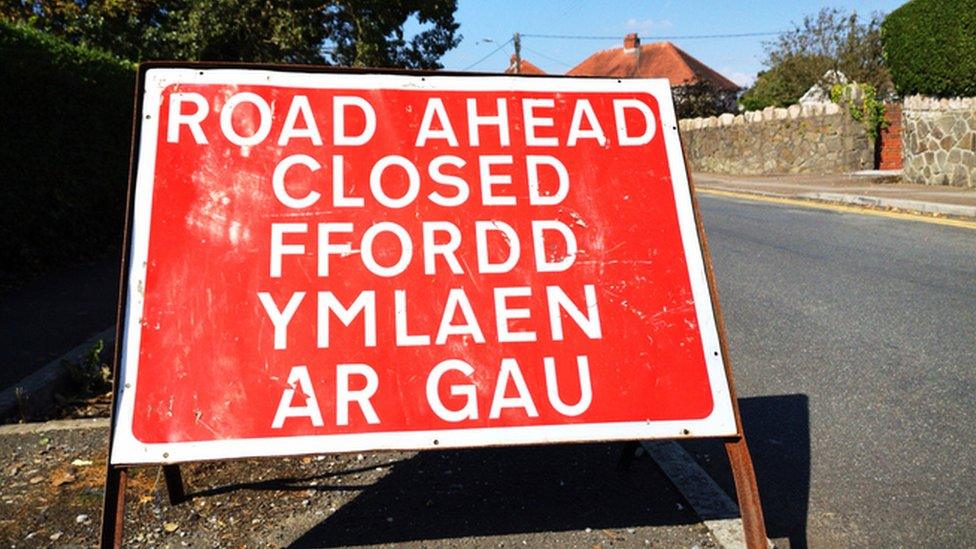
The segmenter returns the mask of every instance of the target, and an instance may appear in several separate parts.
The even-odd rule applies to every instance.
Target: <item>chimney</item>
[[[640,40],[637,33],[630,33],[624,36],[624,49],[634,49],[640,46]]]

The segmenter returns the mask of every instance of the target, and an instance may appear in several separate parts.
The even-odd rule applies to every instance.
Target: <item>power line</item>
[[[552,57],[539,51],[527,47],[523,45],[522,48],[531,53],[538,56],[568,67],[573,67],[573,65]]]
[[[662,40],[673,40],[733,38],[769,36],[779,35],[783,32],[754,32],[750,33],[735,33],[703,35],[657,35],[647,36],[643,38]],[[579,40],[619,40],[621,36],[567,35],[535,34],[522,33],[521,37],[548,39]]]
[[[462,69],[464,71],[470,70],[472,68],[480,64],[492,56],[513,41],[514,37],[508,40],[500,45],[489,53],[477,61]]]

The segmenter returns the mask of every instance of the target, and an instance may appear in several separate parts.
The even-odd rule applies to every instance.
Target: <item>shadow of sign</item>
[[[637,459],[627,471],[620,472],[616,466],[623,444],[587,444],[458,450],[421,453],[394,466],[392,472],[298,539],[293,546],[310,547],[361,545],[526,533],[691,524],[699,521],[688,509],[675,505],[683,500],[649,458]]]
[[[361,468],[351,468],[338,471],[314,475],[300,475],[284,476],[261,480],[223,484],[213,487],[196,490],[187,494],[187,499],[204,498],[249,490],[275,492],[273,491],[288,492],[342,492],[369,488],[368,484],[347,483],[343,484],[334,483],[335,479],[343,477],[350,477],[374,468],[375,466]],[[385,462],[386,466],[396,466],[407,460]]]
[[[808,547],[806,534],[810,483],[810,424],[808,396],[801,394],[740,398],[739,405],[744,429],[755,469],[762,501],[767,534],[771,539],[788,538],[791,549]],[[681,441],[682,445],[727,493],[735,499],[735,491],[725,452],[720,442],[711,440]]]

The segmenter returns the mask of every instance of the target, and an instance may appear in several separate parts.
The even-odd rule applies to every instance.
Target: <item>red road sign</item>
[[[153,68],[146,71],[140,122],[119,392],[111,462],[125,464],[376,449],[449,447],[570,441],[734,435],[736,427],[668,84],[665,80],[641,80],[328,74],[280,70]]]

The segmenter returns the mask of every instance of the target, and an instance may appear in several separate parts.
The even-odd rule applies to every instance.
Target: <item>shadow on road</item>
[[[423,452],[394,466],[391,473],[367,489],[295,542],[296,547],[359,545],[539,532],[688,524],[697,522],[697,517],[676,505],[681,499],[650,459],[637,459],[627,471],[616,470],[623,444],[586,444]]]
[[[744,398],[739,400],[740,411],[758,481],[768,536],[774,539],[788,537],[791,549],[807,547],[806,529],[810,486],[810,424],[808,396],[801,394]],[[735,497],[734,486],[725,452],[720,442],[708,440],[696,441],[682,441],[683,445],[731,497]]]

